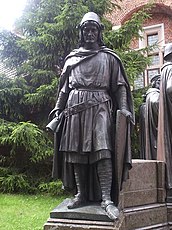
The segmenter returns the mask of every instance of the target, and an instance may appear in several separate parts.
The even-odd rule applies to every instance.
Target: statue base
[[[91,230],[96,229],[102,230],[109,229],[109,230],[120,229],[118,228],[121,224],[121,220],[122,218],[120,216],[119,220],[114,223],[113,221],[109,219],[105,212],[100,206],[100,204],[94,203],[89,203],[88,205],[81,207],[73,209],[69,209],[68,210],[67,205],[70,199],[65,199],[62,203],[55,208],[50,214],[50,217],[47,222],[44,226],[44,230],[53,230],[60,229],[64,230],[71,229],[87,229]],[[122,213],[119,215],[122,216]]]
[[[160,204],[146,205],[130,208],[125,209],[121,212],[118,221],[113,221],[108,218],[100,206],[96,204],[92,204],[81,208],[78,208],[65,212],[66,208],[66,204],[68,203],[68,199],[67,199],[59,205],[50,213],[50,217],[47,222],[44,226],[44,230],[58,230],[56,229],[65,230],[72,230],[70,229],[78,230],[82,230],[86,229],[93,230],[126,230],[130,230],[137,229],[141,230],[146,229],[159,229],[164,230],[168,229],[167,216],[167,208],[165,204]]]
[[[72,230],[70,229],[79,230],[83,229],[96,230],[132,230],[157,229],[161,230],[172,229],[172,203],[166,203],[165,176],[165,166],[164,162],[145,160],[133,160],[133,167],[130,171],[128,180],[124,184],[123,189],[120,195],[120,204],[121,210],[119,218],[116,222],[109,219],[105,212],[99,205],[101,204],[91,203],[86,206],[75,209],[68,209],[67,206],[69,199],[65,200],[50,213],[50,217],[44,225],[44,230]]]
[[[71,199],[67,198],[50,213],[50,218],[57,218],[74,219],[85,220],[102,221],[109,222],[111,221],[108,217],[105,212],[100,206],[100,204],[96,203],[89,203],[82,207],[77,208],[73,209],[68,209],[67,206],[70,200]]]

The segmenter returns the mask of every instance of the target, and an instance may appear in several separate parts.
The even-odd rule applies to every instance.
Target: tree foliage
[[[22,77],[20,77],[12,79],[11,78],[4,75],[0,75],[0,117],[10,121],[18,121],[24,119],[25,109],[24,110],[23,98],[25,94],[29,92],[29,88],[26,83],[26,80]]]
[[[113,32],[109,30],[111,23],[106,20],[103,16],[106,13],[110,11],[115,7],[119,7],[120,0],[113,3],[108,0],[101,1],[95,0],[64,0],[29,0],[24,11],[23,15],[16,23],[16,30],[19,35],[5,31],[0,34],[1,45],[4,49],[0,52],[0,56],[8,66],[11,62],[11,68],[16,66],[18,75],[23,76],[27,82],[28,90],[22,97],[22,104],[26,110],[32,111],[32,113],[41,112],[43,108],[46,115],[48,110],[50,111],[53,105],[55,99],[59,73],[63,65],[64,58],[73,48],[77,47],[78,39],[78,31],[76,27],[80,22],[83,15],[90,10],[94,10],[108,26],[104,34],[105,40],[110,48],[115,49],[124,62],[126,68],[133,78],[144,68],[147,63],[143,57],[143,55],[136,52],[124,54],[124,47],[121,53],[121,49],[120,44],[123,43],[123,38],[128,36],[127,29],[131,24],[123,26],[126,29],[122,29],[114,36]],[[140,13],[140,14],[132,20],[138,21],[139,15],[141,18],[139,22],[134,24],[139,24],[140,26],[133,28],[133,32],[128,39],[128,44],[132,37],[137,35],[138,31],[141,27],[141,23],[146,16]],[[135,66],[127,65],[129,59],[131,64],[134,58],[135,60]],[[44,110],[46,106],[47,111]]]
[[[17,73],[16,77],[12,79],[5,75],[0,76],[0,123],[0,146],[9,145],[10,157],[17,155],[18,153],[27,154],[29,161],[36,162],[49,157],[52,153],[52,143],[43,130],[46,123],[48,114],[53,107],[55,102],[59,77],[65,56],[78,45],[78,31],[76,28],[84,14],[89,11],[93,11],[97,13],[105,25],[104,35],[104,40],[108,47],[116,51],[122,60],[131,84],[145,68],[149,61],[144,55],[147,50],[136,51],[129,49],[132,39],[140,37],[139,30],[141,30],[143,21],[149,17],[149,13],[150,6],[138,12],[117,31],[112,30],[112,24],[105,18],[105,14],[116,8],[120,8],[120,0],[113,1],[107,0],[28,0],[26,7],[21,18],[16,21],[16,27],[15,32],[4,31],[0,31],[0,58],[6,65],[12,69],[16,69]]]
[[[20,66],[23,62],[27,60],[27,53],[19,43],[22,39],[21,34],[20,36],[14,33],[14,32],[4,30],[0,32],[0,48],[1,46],[0,52],[1,50],[0,55],[1,61],[5,63],[11,69],[20,67]]]
[[[132,15],[131,19],[127,21],[117,30],[106,31],[105,34],[105,42],[109,48],[114,49],[121,58],[124,64],[127,74],[129,77],[130,82],[134,87],[134,81],[146,68],[150,63],[149,57],[148,59],[146,53],[153,48],[151,47],[147,47],[143,49],[137,50],[132,50],[131,47],[131,43],[134,39],[138,39],[138,38],[142,39],[140,33],[142,30],[142,26],[145,20],[151,18],[150,11],[153,5],[149,4],[137,12]]]
[[[0,145],[3,146],[7,145],[10,146],[10,156],[14,159],[16,154],[20,154],[22,160],[22,154],[28,154],[28,157],[29,161],[36,163],[44,159],[48,156],[52,156],[52,144],[50,140],[46,134],[36,125],[32,123],[28,122],[21,122],[17,123],[11,122],[7,122],[3,120],[0,120],[1,123],[0,128]],[[11,166],[14,166],[15,162],[15,161],[16,160],[11,160]]]

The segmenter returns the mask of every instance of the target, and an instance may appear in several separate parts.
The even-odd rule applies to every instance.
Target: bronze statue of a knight
[[[61,74],[58,90],[57,101],[55,107],[51,112],[51,116],[59,117],[63,112],[64,118],[63,125],[61,130],[55,134],[55,146],[53,166],[53,174],[54,178],[60,178],[63,182],[64,188],[71,189],[77,193],[67,206],[70,210],[87,204],[87,202],[99,202],[111,220],[117,219],[119,214],[118,205],[119,192],[123,182],[128,176],[128,171],[131,167],[130,132],[130,127],[134,121],[133,105],[129,83],[125,73],[124,68],[120,59],[114,52],[106,47],[103,42],[102,35],[103,26],[98,15],[93,12],[87,12],[84,16],[79,25],[80,35],[79,48],[74,50],[66,57],[64,67]]]
[[[161,77],[160,90],[159,111],[158,132],[158,141],[157,158],[158,160],[165,161],[166,165],[166,178],[167,198],[167,202],[169,199],[170,203],[172,199],[172,148],[172,96],[172,43],[170,43],[165,46],[164,55],[164,59],[165,63],[164,64],[161,68]]]

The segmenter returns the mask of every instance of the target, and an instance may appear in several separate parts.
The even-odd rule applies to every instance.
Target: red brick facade
[[[154,6],[151,11],[151,18],[145,21],[143,25],[144,31],[143,35],[144,39],[132,42],[131,47],[134,48],[142,48],[148,46],[148,39],[153,39],[150,41],[153,41],[155,33],[158,38],[159,51],[156,50],[153,55],[154,61],[151,66],[147,68],[144,74],[144,79],[140,86],[141,87],[148,85],[153,75],[158,73],[163,63],[163,58],[164,46],[168,43],[172,43],[172,0],[154,0]],[[122,2],[117,1],[121,8],[120,10],[118,9],[114,10],[111,14],[107,16],[109,20],[113,23],[114,28],[121,25],[131,18],[132,14],[142,9],[146,4],[150,2],[150,0],[122,0]]]
[[[165,44],[171,42],[172,42],[172,0],[154,0],[155,6],[155,7],[152,11],[152,19],[151,19],[147,22],[145,22],[144,26],[153,25],[157,24],[164,23],[165,43]],[[112,22],[114,26],[117,26],[122,24],[131,17],[133,13],[138,11],[139,10],[148,3],[149,3],[149,0],[123,0],[120,4],[121,10],[116,10],[111,13],[108,17]]]
[[[155,7],[152,11],[152,17],[149,21],[145,22],[143,26],[149,26],[164,23],[164,29],[165,39],[164,43],[166,44],[167,43],[172,42],[172,0],[154,0]],[[111,13],[108,17],[112,22],[114,26],[117,26],[122,24],[131,17],[133,13],[138,11],[139,10],[148,3],[149,3],[149,0],[122,0],[119,4],[121,8],[121,10],[116,10]]]

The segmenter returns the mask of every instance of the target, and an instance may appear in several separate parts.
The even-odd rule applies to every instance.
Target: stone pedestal
[[[172,203],[167,203],[167,217],[168,221],[169,229],[172,229]]]
[[[90,229],[88,230],[97,229],[102,230],[107,229],[112,230],[121,228],[123,220],[122,215],[123,217],[123,213],[121,212],[119,220],[115,222],[112,222],[108,217],[105,212],[100,206],[100,204],[96,203],[90,203],[87,205],[79,208],[73,209],[71,210],[67,208],[67,205],[70,199],[66,199],[50,213],[50,217],[44,227],[44,230],[51,230],[53,225],[54,229]]]
[[[122,204],[121,204],[123,208],[133,207],[143,205],[158,203],[164,203],[165,201],[166,196],[165,185],[165,165],[163,162],[151,160],[133,160],[133,167],[130,171],[129,176],[129,180],[125,181],[123,185],[123,189],[121,193],[121,200]]]
[[[90,203],[85,206],[79,208],[73,209],[68,209],[67,206],[70,200],[71,199],[65,199],[63,202],[50,213],[50,218],[56,218],[63,219],[65,215],[66,220],[67,219],[73,219],[77,220],[79,216],[79,220],[90,220],[109,222],[111,221],[108,217],[105,212],[100,206],[100,204],[96,203]]]
[[[76,229],[87,229],[91,230],[96,229],[103,230],[107,229],[112,230],[120,230],[163,229],[172,229],[172,207],[171,203],[167,204],[166,205],[165,177],[165,165],[163,162],[150,160],[133,160],[133,167],[130,171],[129,175],[129,179],[123,184],[123,188],[120,195],[120,204],[121,210],[119,220],[114,222],[109,219],[101,208],[99,204],[88,204],[88,206],[71,210],[67,209],[66,205],[69,200],[67,199],[50,213],[50,217],[47,221],[44,226],[44,230],[54,230],[58,229],[63,230]]]
[[[64,230],[82,230],[86,229],[93,230],[117,230],[119,229],[118,225],[117,228],[114,223],[110,222],[96,221],[88,221],[84,220],[82,221],[78,220],[60,219],[49,219],[45,225],[44,226],[44,230],[59,230],[57,229]],[[122,229],[124,230],[124,228]]]

